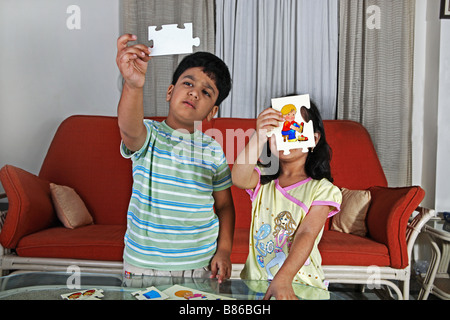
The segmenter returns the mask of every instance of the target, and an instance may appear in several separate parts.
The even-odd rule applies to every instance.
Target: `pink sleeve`
[[[253,189],[246,189],[246,191],[249,195],[252,202],[253,202],[257,195],[261,186],[261,172],[259,168],[257,167],[255,167],[255,172],[256,170],[259,176],[258,182],[255,188]]]

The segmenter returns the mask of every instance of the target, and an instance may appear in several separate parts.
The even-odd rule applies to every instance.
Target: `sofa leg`
[[[410,279],[406,279],[408,280],[403,281],[403,299],[405,300],[409,300],[410,284]]]

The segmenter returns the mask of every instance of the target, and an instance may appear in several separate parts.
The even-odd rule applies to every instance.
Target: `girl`
[[[305,154],[301,149],[290,150],[289,156],[277,150],[275,137],[267,138],[267,132],[279,126],[283,119],[281,112],[268,108],[259,115],[256,126],[256,131],[245,148],[237,158],[232,170],[233,183],[239,188],[247,189],[252,201],[252,219],[249,255],[240,278],[255,280],[272,280],[266,293],[264,299],[297,299],[292,283],[299,283],[325,289],[324,276],[321,267],[321,257],[317,247],[321,238],[326,219],[339,212],[342,198],[340,190],[332,184],[330,168],[331,149],[326,141],[321,116],[316,106],[311,102],[311,109],[301,108],[302,116],[306,122],[313,121],[316,147]],[[264,175],[265,166],[258,162],[266,144],[270,145],[267,152],[272,152],[279,160],[279,171],[271,175]],[[257,232],[262,228],[266,232]]]

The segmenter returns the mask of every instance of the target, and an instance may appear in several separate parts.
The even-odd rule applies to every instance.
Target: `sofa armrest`
[[[391,260],[391,267],[398,268],[405,268],[409,263],[409,258],[406,237],[407,224],[410,217],[420,204],[426,194],[423,189],[417,186],[410,187],[395,188],[383,187],[372,187],[368,189],[371,193],[372,201],[366,219],[369,237],[376,241],[384,244],[388,247]]]
[[[0,180],[5,190],[9,203],[8,212],[2,229],[0,235],[0,242],[3,247],[11,249],[15,248],[20,239],[27,235],[44,229],[52,225],[56,220],[56,215],[54,211],[50,193],[49,182],[41,179],[35,175],[21,169],[6,164],[0,171]]]

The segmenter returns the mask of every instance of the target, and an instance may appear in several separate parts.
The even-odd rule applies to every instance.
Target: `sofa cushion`
[[[235,228],[231,258],[231,262],[234,264],[243,264],[246,262],[249,250],[249,228]]]
[[[366,221],[366,217],[371,199],[371,195],[369,191],[365,190],[350,190],[342,187],[342,203],[340,212],[333,217],[330,230],[354,234],[361,236],[365,236],[367,232]]]
[[[54,225],[57,221],[56,215],[52,203],[50,193],[49,183],[28,172],[10,165],[6,165],[0,171],[0,179],[8,198],[9,204],[7,218],[0,234],[0,241],[3,246],[11,249],[15,248],[18,242],[22,237]]]
[[[83,201],[76,192],[75,190],[67,186],[60,186],[50,182],[50,188],[52,200],[55,207],[56,212],[59,219],[63,224],[67,228],[72,229],[86,225],[92,224],[93,220]]]
[[[74,229],[69,229],[62,227],[57,227],[51,228],[23,237],[18,244],[16,249],[18,256],[29,257],[59,258],[76,259],[118,261],[122,261],[124,245],[124,236],[126,229],[126,225],[89,225]]]
[[[322,258],[322,265],[341,265],[364,266],[376,265],[379,266],[390,266],[391,263],[388,249],[386,245],[377,242],[372,239],[330,230],[328,231],[324,231],[322,238],[319,244],[319,248]]]

